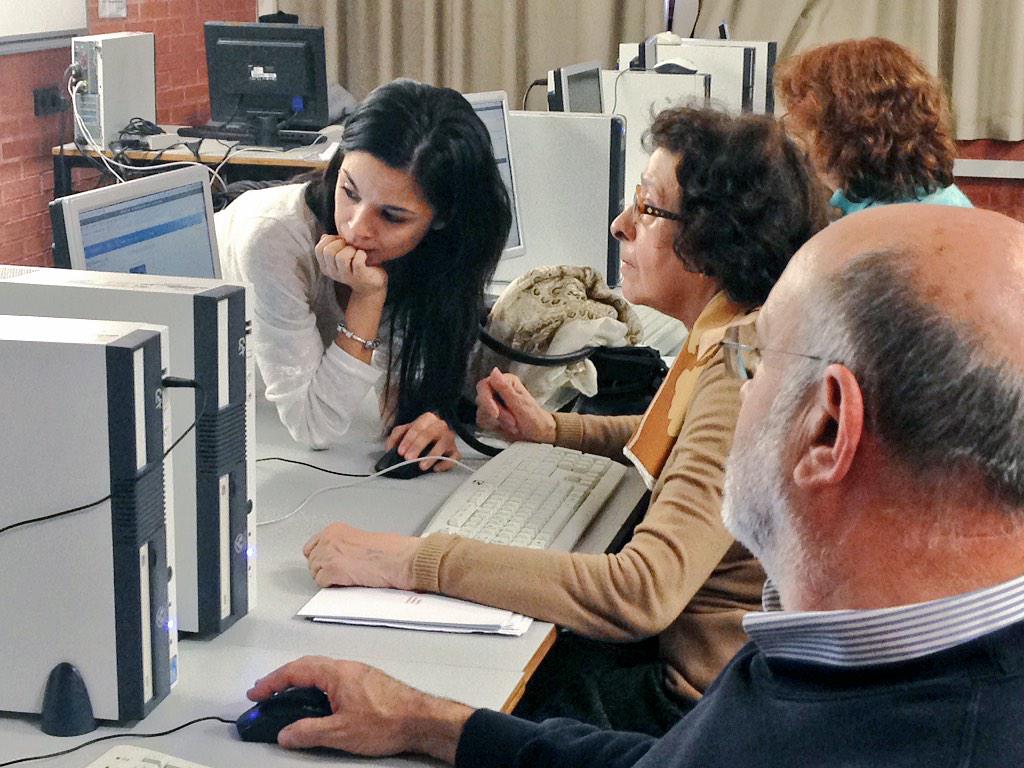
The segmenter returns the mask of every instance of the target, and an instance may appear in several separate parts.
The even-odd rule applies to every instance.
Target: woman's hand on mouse
[[[388,451],[397,446],[399,454],[406,459],[412,459],[424,454],[428,446],[432,446],[429,451],[430,456],[447,456],[459,461],[462,457],[456,445],[455,434],[446,422],[434,413],[426,412],[410,423],[394,427],[385,441],[385,447]],[[454,463],[435,459],[425,459],[418,464],[422,470],[432,469],[437,472],[447,471],[456,466]]]
[[[307,656],[286,664],[257,681],[246,695],[252,701],[262,701],[275,693],[293,687],[316,687],[324,691],[331,703],[333,714],[326,717],[302,719],[281,730],[277,741],[282,747],[293,749],[328,747],[366,756],[379,756],[410,752],[426,754],[453,764],[461,731],[473,710],[465,705],[433,697],[405,685],[375,668],[357,662],[336,660],[324,657]]]
[[[543,408],[527,390],[518,377],[513,374],[503,373],[495,367],[488,376],[476,384],[477,424],[483,429],[495,432],[510,441],[524,441],[553,444],[556,437],[555,417]]]
[[[414,585],[413,562],[421,538],[389,533],[369,532],[340,523],[335,523],[326,527],[307,541],[303,548],[310,574],[319,586],[361,586],[412,589]]]
[[[363,296],[381,295],[383,297],[387,295],[388,276],[385,270],[378,266],[368,266],[366,252],[349,245],[341,236],[324,234],[313,249],[321,271],[325,276],[350,287],[354,295]]]

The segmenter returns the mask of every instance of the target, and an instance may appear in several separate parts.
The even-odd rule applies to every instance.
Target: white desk
[[[296,617],[295,612],[317,591],[300,552],[303,542],[330,521],[339,520],[370,529],[418,533],[438,505],[467,475],[464,470],[427,475],[413,481],[375,480],[353,488],[322,494],[292,519],[258,529],[258,606],[218,638],[180,641],[180,679],[174,690],[146,719],[129,728],[102,727],[92,734],[69,738],[48,737],[38,730],[38,717],[0,715],[0,762],[65,749],[101,735],[130,731],[145,733],[165,730],[200,716],[217,715],[233,719],[250,706],[244,695],[251,683],[277,666],[305,654],[320,654],[367,662],[420,689],[478,707],[511,710],[530,675],[554,640],[553,625],[537,621],[523,637],[451,634],[313,623]],[[233,726],[207,721],[166,737],[122,742],[135,743],[216,768],[251,766],[365,765],[367,761],[330,752],[289,752],[272,745],[240,743]],[[350,430],[351,440],[335,449],[313,453],[292,443],[271,410],[263,404],[257,411],[257,457],[284,456],[343,471],[367,472],[382,449],[370,399]],[[272,519],[290,512],[312,491],[348,480],[281,462],[258,463],[252,487],[258,519]],[[643,493],[643,485],[631,472],[577,548],[603,552]],[[84,766],[113,745],[105,741],[59,759],[28,763],[32,766]],[[430,765],[430,760],[392,757],[374,763],[387,766]]]

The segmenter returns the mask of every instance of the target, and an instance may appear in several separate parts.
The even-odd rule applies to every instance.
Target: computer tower
[[[526,253],[523,258],[500,262],[494,274],[495,282],[508,282],[536,267],[550,265],[590,266],[613,287],[619,279],[619,243],[610,233],[610,222],[623,210],[623,176],[625,164],[625,127],[623,119],[617,115],[524,111],[510,111],[509,116],[509,140],[516,163]]]
[[[146,32],[119,32],[72,38],[72,64],[79,66],[81,83],[75,91],[75,110],[94,141],[105,148],[118,139],[120,133],[135,116],[155,123],[155,59],[154,34]],[[76,120],[75,135],[77,140],[85,144],[89,139]]]
[[[41,713],[49,672],[67,662],[79,669],[96,718],[121,721],[144,718],[170,691],[174,635],[168,608],[168,588],[174,573],[168,568],[164,504],[161,330],[151,325],[0,315],[0,398],[5,412],[0,436],[0,564],[0,641],[4,662],[0,666],[0,711]]]
[[[28,314],[159,323],[169,328],[168,374],[197,381],[198,389],[168,389],[163,398],[174,438],[181,435],[198,418],[198,423],[173,452],[173,484],[168,487],[174,511],[173,549],[176,575],[179,631],[204,635],[218,635],[255,605],[255,517],[248,491],[248,478],[253,475],[254,367],[247,336],[251,325],[245,287],[216,280],[40,268],[8,268],[0,273],[0,305],[7,314]]]

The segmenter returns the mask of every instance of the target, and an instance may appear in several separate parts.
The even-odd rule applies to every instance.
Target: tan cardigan
[[[433,534],[422,540],[415,558],[416,589],[449,595],[511,610],[564,626],[587,637],[616,641],[630,641],[658,635],[667,689],[686,699],[697,699],[746,640],[740,621],[747,611],[758,610],[765,576],[761,566],[724,528],[720,514],[725,460],[731,446],[739,405],[739,382],[726,373],[720,350],[700,375],[679,436],[654,487],[649,508],[628,544],[617,554],[596,555],[537,550],[482,543],[447,534]],[[557,444],[622,460],[622,448],[640,422],[640,416],[605,417],[556,414]]]

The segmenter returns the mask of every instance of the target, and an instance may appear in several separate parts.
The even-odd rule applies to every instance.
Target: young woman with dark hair
[[[732,117],[716,112],[682,108],[663,111],[655,120],[646,143],[652,153],[633,200],[611,225],[621,244],[623,296],[675,317],[690,329],[689,338],[644,416],[587,416],[546,412],[514,376],[496,371],[477,385],[478,422],[510,439],[552,443],[622,460],[625,452],[652,491],[647,513],[619,553],[584,554],[489,544],[446,533],[419,538],[364,532],[336,522],[311,538],[303,548],[317,584],[385,586],[436,592],[522,613],[569,628],[530,682],[517,713],[532,718],[563,715],[618,729],[661,734],[692,706],[745,640],[742,616],[759,608],[764,574],[757,560],[726,531],[721,515],[723,473],[739,408],[739,382],[726,372],[721,342],[732,331],[752,342],[755,314],[795,251],[827,222],[826,206],[809,161],[774,120],[761,116]]]
[[[216,216],[224,277],[253,283],[255,357],[267,394],[293,438],[318,449],[339,441],[348,429],[353,411],[372,387],[380,391],[389,446],[409,459],[434,442],[431,453],[458,457],[454,437],[441,415],[455,404],[463,386],[469,352],[476,337],[484,288],[503,250],[511,222],[509,197],[497,169],[488,133],[468,102],[456,91],[401,79],[374,90],[346,121],[341,144],[322,176],[312,181],[247,192]],[[424,468],[448,469],[448,462],[424,462]]]

